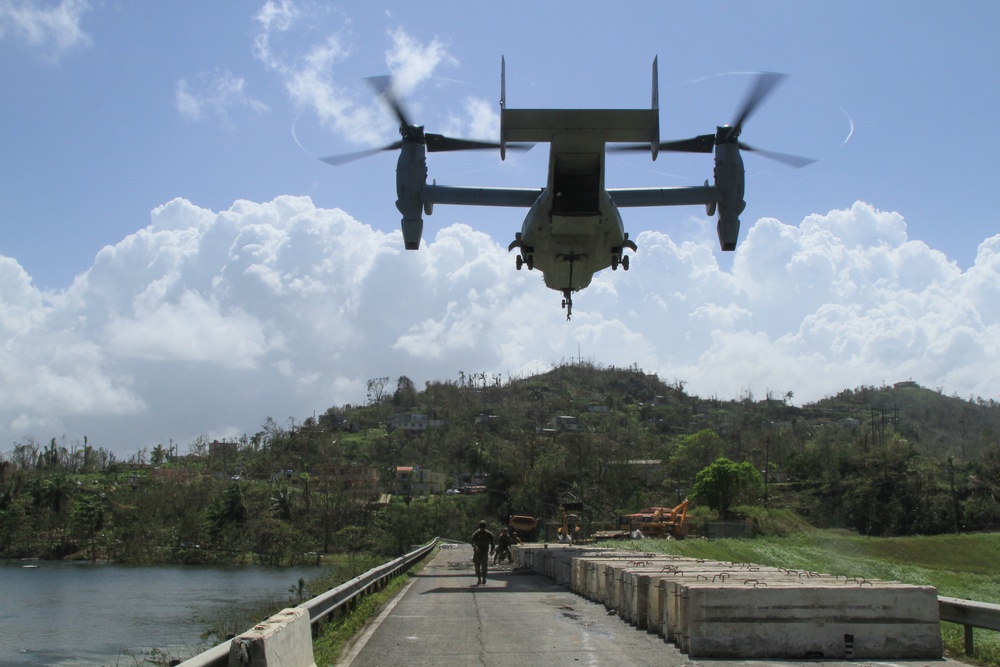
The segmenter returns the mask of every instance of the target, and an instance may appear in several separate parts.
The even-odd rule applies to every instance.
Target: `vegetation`
[[[420,392],[407,377],[370,379],[366,405],[333,407],[300,423],[265,419],[260,431],[223,444],[199,438],[182,455],[174,445],[141,449],[125,461],[92,443],[22,440],[0,458],[0,556],[105,559],[126,563],[313,563],[319,554],[359,551],[392,556],[435,536],[464,539],[481,517],[500,523],[513,513],[555,521],[564,502],[580,503],[583,530],[602,528],[617,515],[646,506],[672,506],[691,494],[696,517],[711,508],[725,513],[731,503],[789,510],[813,526],[846,529],[868,536],[923,535],[988,530],[1000,522],[1000,407],[993,400],[961,399],[905,382],[892,387],[860,387],[803,407],[791,406],[792,391],[756,400],[750,392],[732,401],[688,395],[681,381],[667,383],[638,369],[599,368],[580,362],[526,378],[461,372],[457,381],[429,382]],[[475,495],[392,494],[395,468],[405,465],[439,473],[453,485],[463,477],[485,492]],[[731,467],[742,472],[740,489],[720,495],[722,474]]]
[[[696,498],[703,501],[709,508],[717,510],[722,518],[726,517],[731,507],[739,502],[753,501],[762,496],[763,486],[762,477],[749,461],[736,463],[724,457],[721,457],[696,474],[693,492]]]
[[[418,573],[432,556],[417,564],[409,571],[394,578],[381,590],[362,597],[353,610],[337,616],[322,624],[313,645],[314,651],[314,662],[318,665],[331,665],[335,664],[349,643],[381,609],[391,599],[408,584],[411,578]]]

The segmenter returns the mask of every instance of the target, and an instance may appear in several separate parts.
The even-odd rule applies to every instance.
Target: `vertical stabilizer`
[[[657,112],[655,126],[651,140],[651,149],[652,159],[655,161],[658,155],[659,145],[660,141],[659,136],[659,116],[658,112],[659,108],[658,83],[658,56],[654,56],[652,67],[652,93],[651,108]]]
[[[502,55],[501,64],[501,90],[500,99],[501,117],[500,140],[500,152],[501,160],[505,160],[506,134],[504,125],[505,97],[505,60]]]

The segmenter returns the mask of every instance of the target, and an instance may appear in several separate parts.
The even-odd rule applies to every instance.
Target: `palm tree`
[[[290,521],[292,516],[292,496],[291,489],[286,486],[277,490],[275,494],[271,499],[271,509],[281,520]]]
[[[151,453],[151,463],[154,465],[160,465],[166,460],[167,451],[162,444],[157,444],[153,449]]]
[[[43,482],[41,494],[42,504],[50,508],[57,516],[61,516],[64,504],[71,494],[73,486],[66,476],[58,474],[48,478]]]

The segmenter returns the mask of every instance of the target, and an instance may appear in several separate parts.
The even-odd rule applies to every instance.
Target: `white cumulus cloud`
[[[89,45],[91,40],[81,27],[82,20],[85,13],[91,9],[87,0],[61,0],[57,2],[46,2],[39,0],[0,0],[0,40],[7,38],[17,40],[42,53],[46,58],[57,61],[73,50]]]
[[[267,111],[267,105],[251,97],[246,90],[247,85],[245,79],[224,70],[200,74],[191,82],[183,78],[175,85],[175,106],[181,115],[193,121],[203,121],[208,116],[214,116],[224,124],[229,124],[231,111],[246,108],[258,113]]]
[[[394,136],[398,123],[390,111],[379,102],[376,92],[355,80],[341,81],[338,68],[351,54],[353,41],[359,38],[351,32],[350,20],[344,20],[344,26],[319,40],[302,38],[309,31],[301,29],[318,19],[323,9],[311,4],[268,0],[255,16],[257,32],[254,42],[254,56],[280,77],[290,99],[298,108],[314,113],[320,124],[351,143],[370,146],[387,143]],[[393,94],[404,98],[433,76],[440,67],[458,64],[443,42],[436,38],[424,43],[400,27],[388,31],[389,46],[385,53],[386,72],[392,76]]]
[[[460,221],[444,227],[418,251],[403,251],[400,233],[381,233],[338,209],[318,209],[309,198],[284,196],[268,202],[236,201],[228,210],[212,211],[180,198],[154,209],[150,224],[100,252],[89,269],[61,292],[38,290],[14,258],[0,258],[0,433],[9,443],[25,436],[82,438],[126,452],[170,439],[183,443],[203,434],[219,437],[255,432],[266,417],[298,419],[334,405],[362,401],[369,378],[406,375],[418,383],[476,372],[507,375],[539,372],[580,354],[600,365],[639,366],[668,380],[684,380],[690,392],[723,397],[793,391],[797,401],[814,400],[844,388],[908,379],[962,395],[994,396],[1000,364],[1000,315],[995,307],[1000,290],[1000,236],[983,240],[975,264],[965,271],[926,244],[908,238],[904,217],[863,203],[791,224],[768,218],[750,224],[730,268],[723,268],[712,244],[676,241],[661,232],[641,232],[629,271],[603,272],[575,300],[574,319],[567,323],[558,293],[545,288],[539,272],[516,271],[504,244]]]

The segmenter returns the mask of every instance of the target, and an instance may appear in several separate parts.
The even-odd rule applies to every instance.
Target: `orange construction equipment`
[[[512,515],[509,520],[509,528],[515,532],[522,541],[534,541],[537,537],[537,532],[538,522],[534,517],[525,515]]]
[[[659,507],[646,507],[635,513],[627,515],[623,518],[628,521],[629,530],[633,532],[638,529],[644,537],[669,537],[682,538],[686,536],[686,515],[689,503],[688,498],[684,501],[673,508]]]

